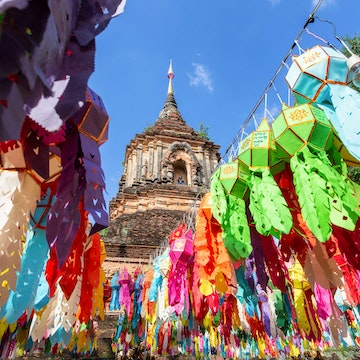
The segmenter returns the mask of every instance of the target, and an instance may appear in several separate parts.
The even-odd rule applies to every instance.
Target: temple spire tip
[[[169,79],[168,91],[167,94],[173,94],[173,90],[172,79],[174,78],[174,74],[172,66],[172,59],[170,59],[170,63],[168,73],[168,75],[167,75]]]

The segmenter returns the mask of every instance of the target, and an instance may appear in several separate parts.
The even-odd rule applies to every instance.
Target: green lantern
[[[278,156],[285,159],[291,158],[292,156],[306,145],[308,145],[318,150],[327,150],[333,145],[333,130],[330,122],[323,111],[314,104],[306,103],[307,104],[298,105],[291,107],[284,107],[280,114],[271,125],[274,133]]]
[[[276,150],[276,146],[273,133],[266,118],[260,123],[259,127],[243,140],[239,144],[238,158],[239,162],[252,171],[255,171],[259,169],[269,169],[273,175],[278,173],[284,169],[284,162],[277,155]]]
[[[280,237],[281,233],[289,233],[292,226],[292,218],[290,212],[279,188],[273,177],[285,168],[285,161],[277,156],[276,145],[274,139],[274,135],[267,120],[265,118],[260,124],[256,131],[253,132],[239,144],[238,160],[240,164],[249,169],[250,174],[248,178],[249,196],[249,209],[258,232],[264,235],[272,235]]]
[[[249,175],[248,169],[243,166],[237,161],[231,161],[220,166],[220,171],[219,178],[220,182],[228,194],[231,194],[240,198],[242,198],[245,196],[248,189],[247,183],[247,179]]]

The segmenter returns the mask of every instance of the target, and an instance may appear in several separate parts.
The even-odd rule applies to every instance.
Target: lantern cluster
[[[110,9],[105,2],[75,1],[68,7],[65,3],[21,1],[15,1],[0,5],[1,60],[0,123],[0,249],[1,253],[0,286],[0,357],[13,358],[22,356],[24,352],[45,345],[47,352],[56,352],[68,347],[78,353],[95,349],[93,322],[97,316],[103,316],[102,305],[103,274],[100,266],[104,260],[104,250],[97,232],[109,225],[103,193],[106,186],[100,160],[99,146],[107,140],[109,117],[99,95],[88,87],[88,79],[94,70],[95,38],[107,25],[111,17],[121,13],[124,3],[120,0],[114,1]],[[70,342],[73,334],[76,342]]]

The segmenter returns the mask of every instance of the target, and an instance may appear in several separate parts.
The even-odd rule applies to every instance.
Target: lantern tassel
[[[0,189],[1,194],[0,201],[0,254],[1,252],[0,279],[0,308],[5,304],[9,296],[9,289],[15,291],[17,278],[17,273],[20,269],[21,262],[22,242],[26,234],[26,224],[29,224],[30,218],[30,213],[34,211],[36,206],[36,202],[40,197],[40,187],[32,177],[28,173],[14,171],[4,170],[0,172]]]
[[[347,149],[356,159],[360,160],[360,126],[357,120],[360,116],[360,93],[348,86],[328,83],[328,84],[332,106],[325,102],[318,104],[324,111],[331,122],[344,145]]]
[[[291,213],[279,187],[268,169],[260,169],[260,168],[252,173],[248,182],[250,189],[250,200],[249,209],[254,219],[255,225],[258,232],[263,235],[272,235],[280,239],[281,233],[289,234],[290,231],[293,225]]]

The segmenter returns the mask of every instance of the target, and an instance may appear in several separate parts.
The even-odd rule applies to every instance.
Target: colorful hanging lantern
[[[171,259],[169,255],[169,251],[162,256],[160,261],[159,262],[159,272],[163,278],[169,277],[168,276],[169,270],[171,267]]]
[[[199,212],[201,212],[204,214],[205,218],[210,220],[213,216],[220,222],[217,218],[217,217],[213,208],[213,203],[214,203],[212,191],[213,189],[213,182],[216,181],[218,182],[218,177],[214,176],[219,173],[219,168],[214,174],[212,178],[211,185],[211,192],[209,193],[204,194],[203,198],[202,198],[199,210]],[[224,204],[224,211],[226,211],[226,197],[224,200],[224,195],[225,193],[222,187],[218,186],[222,191],[221,192],[220,196],[223,195],[221,200]]]
[[[172,262],[168,277],[168,297],[169,305],[173,307],[177,315],[178,315],[184,311],[189,312],[189,304],[187,280],[187,269],[192,264],[194,257],[194,251],[193,234],[192,229],[188,227],[188,224],[180,224],[170,235],[170,239],[169,240],[170,244],[169,257]]]
[[[242,197],[226,193],[220,181],[220,170],[218,169],[211,178],[210,194],[205,194],[202,201],[200,209],[201,209],[209,222],[212,216],[218,221],[223,231],[222,236],[226,247],[231,257],[236,261],[247,256],[251,253],[250,236],[248,223],[246,215],[246,209],[245,202]],[[247,196],[249,187],[246,182],[246,194]],[[235,163],[239,166],[239,161]],[[243,197],[245,196],[243,191]]]
[[[280,233],[288,233],[292,225],[291,216],[281,192],[272,176],[284,170],[285,166],[285,162],[277,156],[276,148],[273,131],[271,130],[266,118],[260,123],[258,128],[239,144],[238,161],[251,170],[248,179],[248,184],[250,191],[249,199],[250,197],[249,209],[253,217],[258,232],[264,235],[272,234],[278,237]]]
[[[172,261],[174,263],[178,261],[184,264],[188,264],[192,258],[194,253],[194,247],[191,228],[186,231],[186,225],[182,224],[171,234],[170,239],[170,250],[169,254]]]
[[[121,307],[124,306],[127,315],[130,316],[131,304],[131,293],[132,295],[134,285],[130,274],[129,273],[126,268],[124,268],[119,277],[120,290],[119,297],[119,302]]]
[[[316,46],[301,55],[293,58],[293,62],[286,76],[286,80],[293,92],[295,98],[298,103],[316,102],[319,107],[325,111],[326,115],[331,122],[343,145],[347,148],[351,155],[360,161],[360,126],[357,120],[360,115],[360,93],[348,86],[349,77],[348,60],[341,52],[329,47]]]
[[[282,160],[277,157],[276,150],[276,146],[274,140],[274,136],[266,118],[260,123],[259,127],[243,140],[239,143],[238,161],[246,167],[253,171],[259,169],[270,169],[271,173],[274,174],[278,173],[284,169],[284,164]]]
[[[275,137],[275,141],[278,148],[278,155],[284,159],[288,159],[291,157],[304,146],[308,145],[316,149],[327,150],[333,145],[333,132],[331,124],[324,112],[314,104],[307,104],[298,105],[291,107],[284,107],[279,116],[273,121],[272,126],[273,132]]]
[[[329,98],[329,88],[325,85],[330,84],[348,85],[348,75],[347,58],[341,52],[331,48],[318,45],[308,50],[303,54],[293,58],[293,62],[285,78],[291,89],[298,103],[316,102],[321,103]]]
[[[86,94],[86,101],[82,108],[72,117],[73,122],[77,125],[79,131],[94,140],[100,145],[108,140],[108,131],[109,117],[102,101],[101,97],[88,87]]]
[[[248,189],[247,180],[249,173],[248,169],[244,166],[237,160],[235,160],[221,165],[219,169],[219,180],[222,185],[228,194],[231,194],[240,198],[243,198],[246,194]]]

